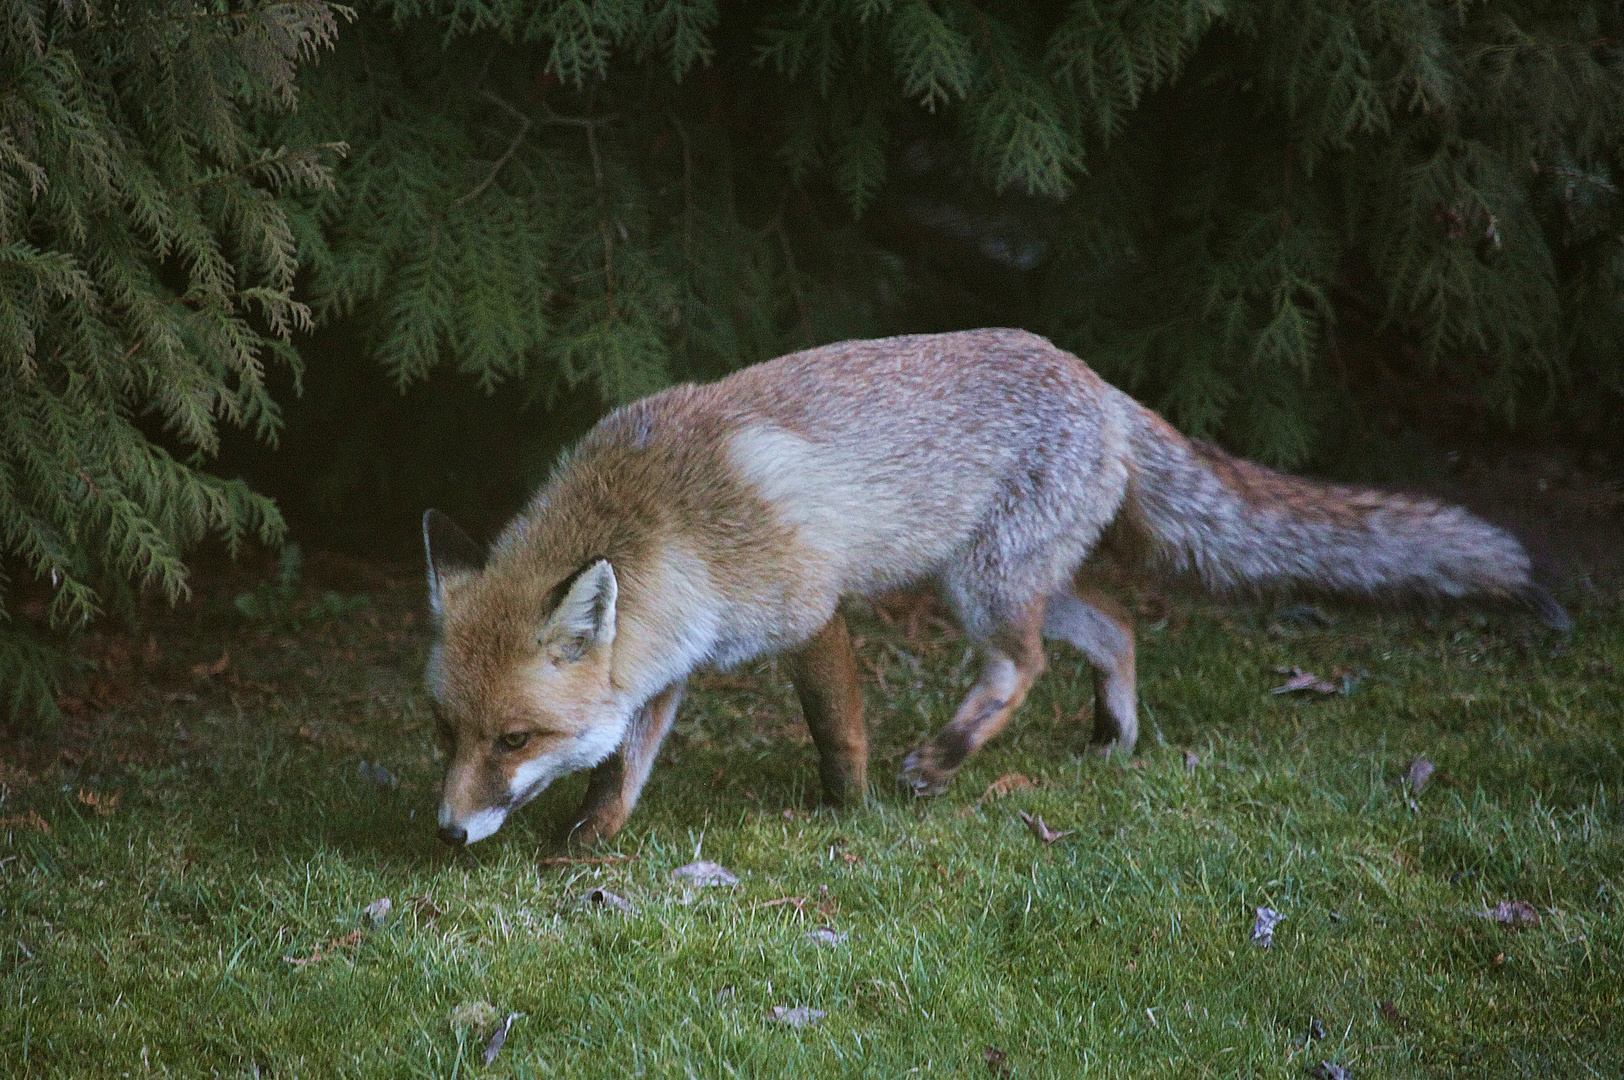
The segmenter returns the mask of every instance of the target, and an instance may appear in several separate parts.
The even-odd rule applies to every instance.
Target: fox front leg
[[[683,694],[685,683],[678,681],[658,694],[642,707],[634,718],[621,747],[608,759],[593,769],[583,802],[564,838],[563,846],[569,849],[586,849],[608,840],[620,830],[634,808],[656,758],[660,746],[670,727]]]
[[[789,673],[800,701],[804,718],[819,753],[819,769],[824,799],[832,805],[840,806],[863,801],[867,795],[866,774],[868,751],[855,658],[844,617],[837,612],[817,634],[788,657]]]

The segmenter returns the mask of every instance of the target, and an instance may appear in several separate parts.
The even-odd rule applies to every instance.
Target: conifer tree
[[[62,5],[3,0],[9,17],[0,134],[0,339],[7,351],[0,390],[0,541],[6,572],[52,576],[57,619],[82,618],[114,579],[182,589],[181,547],[199,534],[275,536],[275,506],[201,470],[222,420],[273,435],[278,414],[262,380],[266,362],[296,362],[287,335],[308,317],[362,328],[369,355],[333,361],[384,364],[402,386],[448,369],[543,403],[585,385],[611,403],[810,344],[879,332],[949,328],[960,311],[1045,332],[1192,433],[1277,464],[1300,465],[1317,453],[1324,415],[1345,403],[1333,347],[1339,326],[1357,320],[1409,344],[1393,363],[1449,372],[1503,416],[1604,424],[1624,406],[1624,202],[1624,13],[1596,0],[894,0],[363,0],[351,25],[318,1]],[[895,239],[895,223],[947,233],[1019,270],[1032,301],[1008,316]],[[906,192],[928,166],[963,205],[920,209]],[[292,111],[294,62],[327,43],[335,50],[299,70],[299,108]],[[998,232],[1011,213],[1037,223],[1018,244]],[[350,146],[328,174],[319,147]],[[0,662],[20,671],[15,632]],[[908,320],[934,294],[930,326]]]
[[[296,63],[333,41],[344,9],[320,0],[49,2],[4,0],[5,34],[0,45],[0,692],[6,711],[28,715],[53,711],[53,647],[5,601],[19,575],[48,583],[45,623],[59,627],[84,624],[126,583],[177,598],[186,591],[185,548],[208,534],[235,546],[247,537],[274,542],[282,528],[275,505],[242,485],[209,475],[201,466],[218,446],[220,424],[243,426],[270,438],[279,416],[264,387],[266,364],[293,361],[291,334],[310,323],[308,309],[292,297],[297,243],[279,199],[285,192],[329,184],[325,163],[339,147],[269,148],[251,136],[256,116],[294,107]]]
[[[542,399],[587,379],[611,402],[817,341],[908,326],[888,300],[935,285],[864,226],[884,199],[905,199],[897,166],[919,142],[942,147],[968,188],[1033,196],[1045,209],[1037,304],[1026,319],[1194,432],[1277,464],[1299,465],[1314,454],[1317,419],[1340,398],[1326,346],[1348,313],[1414,342],[1416,365],[1458,367],[1484,402],[1512,418],[1560,404],[1562,390],[1580,384],[1619,394],[1621,206],[1617,189],[1624,69],[1616,4],[1437,0],[788,0],[719,6],[714,0],[370,0],[331,62],[309,74],[310,107],[286,119],[276,141],[349,140],[357,149],[298,220],[318,314],[359,318],[377,356],[404,384],[446,362],[493,385],[514,378]]]

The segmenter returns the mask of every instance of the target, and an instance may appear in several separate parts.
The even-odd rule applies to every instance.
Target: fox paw
[[[906,756],[899,780],[901,785],[920,797],[929,797],[941,794],[947,788],[954,770],[943,767],[939,761],[935,747],[928,743],[916,748]]]

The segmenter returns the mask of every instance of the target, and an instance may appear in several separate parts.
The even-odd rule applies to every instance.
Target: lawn
[[[290,591],[225,576],[184,610],[86,639],[82,677],[59,732],[0,744],[0,1073],[8,1077],[1199,1077],[1609,1077],[1624,1071],[1624,595],[1615,584],[1566,591],[1578,628],[1567,640],[1519,616],[1221,604],[1139,592],[1142,745],[1131,760],[1102,760],[1082,752],[1091,683],[1079,657],[1063,648],[1011,728],[965,767],[946,796],[922,802],[890,786],[905,750],[943,722],[972,674],[964,642],[925,605],[900,602],[853,614],[867,686],[876,791],[870,806],[839,814],[817,805],[814,757],[787,682],[770,662],[699,679],[629,827],[593,860],[538,862],[538,847],[579,795],[579,778],[544,796],[488,841],[454,854],[433,837],[437,753],[419,675],[427,641],[419,576],[336,562],[312,565]],[[738,883],[696,888],[671,872],[698,859],[725,865]],[[1295,667],[1320,675],[1339,691],[1271,694]],[[1252,938],[1259,907],[1281,914],[1268,948]],[[1021,818],[1023,810],[1062,835],[1045,844]],[[490,1036],[512,1015],[488,1067]]]

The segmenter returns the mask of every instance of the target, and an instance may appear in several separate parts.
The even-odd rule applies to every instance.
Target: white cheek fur
[[[614,752],[624,738],[626,722],[596,724],[580,736],[554,751],[523,763],[516,768],[509,785],[508,794],[516,806],[530,800],[554,780],[569,773],[599,764]]]

